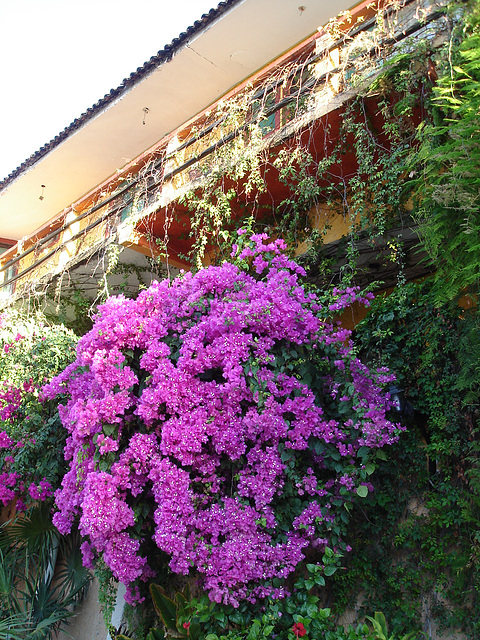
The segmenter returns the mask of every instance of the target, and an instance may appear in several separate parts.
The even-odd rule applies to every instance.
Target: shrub
[[[50,325],[41,314],[30,316],[11,310],[0,315],[0,501],[6,506],[13,498],[18,498],[17,509],[22,509],[28,501],[45,499],[53,495],[53,489],[59,486],[64,467],[62,451],[65,443],[65,434],[60,422],[55,403],[39,401],[39,391],[42,385],[73,360],[76,338],[73,333],[62,326]]]
[[[211,600],[235,606],[267,596],[277,599],[286,594],[288,580],[309,549],[346,549],[341,537],[348,523],[350,504],[373,489],[369,479],[378,450],[397,440],[399,428],[388,419],[389,400],[380,387],[392,379],[384,368],[373,374],[357,359],[349,342],[349,332],[330,319],[355,301],[369,302],[354,289],[335,291],[329,303],[301,285],[303,270],[285,255],[283,241],[269,242],[265,235],[246,236],[241,230],[233,262],[185,274],[173,281],[156,282],[135,300],[112,298],[100,308],[93,327],[79,342],[76,361],[45,388],[45,398],[66,392],[69,401],[59,411],[68,436],[65,452],[70,467],[57,494],[54,523],[66,534],[78,519],[85,564],[92,566],[101,557],[117,579],[130,586],[126,597],[133,602],[138,596],[138,581],[149,579],[156,568],[155,547],[168,555],[171,571],[180,574],[198,571]]]

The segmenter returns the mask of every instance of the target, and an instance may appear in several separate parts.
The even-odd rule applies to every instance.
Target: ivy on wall
[[[250,216],[254,230],[279,235],[287,240],[290,249],[310,253],[318,271],[324,237],[336,219],[344,219],[349,238],[343,251],[347,264],[335,277],[345,285],[354,282],[358,255],[359,235],[367,235],[372,241],[394,227],[412,225],[412,165],[417,157],[418,125],[429,117],[429,101],[436,75],[435,67],[442,54],[424,39],[412,49],[411,43],[396,48],[394,57],[385,52],[382,72],[375,78],[363,77],[368,58],[367,54],[358,55],[358,42],[344,33],[342,43],[343,88],[352,90],[354,96],[328,117],[311,122],[305,127],[292,132],[265,125],[274,116],[283,122],[267,99],[273,95],[282,95],[294,75],[293,65],[288,65],[267,78],[262,86],[250,88],[238,96],[221,104],[203,125],[205,131],[219,126],[225,134],[213,147],[207,158],[198,163],[193,188],[182,196],[181,203],[189,209],[190,217],[185,233],[191,237],[191,252],[183,257],[191,262],[194,269],[200,268],[204,260],[221,263],[228,255],[235,238],[235,230]],[[285,107],[292,122],[308,117],[317,90],[314,83],[300,98]],[[383,12],[379,12],[376,24],[368,33],[366,48],[380,51],[382,39],[392,38],[396,27],[391,26],[385,31]],[[301,94],[303,85],[314,80],[313,64],[305,63],[298,87]],[[391,250],[392,259],[401,262],[401,246]],[[393,4],[389,7],[395,16],[399,8]],[[352,33],[360,23],[351,24]]]
[[[397,385],[404,389],[410,406],[404,421],[408,430],[400,445],[392,447],[391,457],[379,468],[379,489],[356,515],[352,536],[363,550],[354,557],[349,571],[338,579],[335,588],[340,599],[363,592],[368,595],[363,606],[380,608],[397,629],[407,629],[416,620],[422,619],[425,633],[435,626],[448,629],[463,627],[468,637],[477,638],[480,627],[478,600],[480,574],[478,565],[480,512],[478,401],[479,379],[471,381],[471,396],[465,396],[461,376],[463,356],[457,346],[469,336],[471,323],[477,314],[476,309],[460,310],[456,302],[439,307],[433,304],[431,282],[409,284],[374,302],[368,316],[357,326],[356,339],[368,361],[393,367],[397,374]]]

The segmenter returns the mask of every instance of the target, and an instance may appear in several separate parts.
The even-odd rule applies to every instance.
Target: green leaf
[[[384,614],[380,612],[375,612],[375,617],[367,616],[366,617],[372,624],[377,635],[378,640],[388,640],[388,631],[386,622]]]
[[[254,620],[249,632],[247,636],[247,640],[256,640],[259,638],[261,630],[261,625],[259,621],[258,620]]]
[[[363,458],[367,456],[369,452],[369,447],[363,446],[362,446],[358,449],[357,453],[357,457],[359,458]]]
[[[117,425],[108,424],[104,424],[102,427],[102,430],[105,436],[111,436],[116,432],[117,428]]]
[[[367,487],[364,485],[360,485],[362,486],[357,487],[356,492],[359,496],[363,498],[367,497],[369,492]]]
[[[165,640],[165,636],[163,632],[156,628],[152,628],[154,629],[150,629],[150,630],[146,636],[145,640]]]
[[[202,637],[202,629],[201,625],[197,622],[191,622],[188,632],[188,637],[192,640],[197,640]]]
[[[160,586],[155,584],[150,584],[150,592],[154,605],[157,614],[160,618],[167,629],[176,630],[177,612],[177,604],[172,599],[168,597]]]
[[[214,615],[216,621],[220,623],[223,627],[227,627],[228,620],[226,615],[224,611],[217,611]]]

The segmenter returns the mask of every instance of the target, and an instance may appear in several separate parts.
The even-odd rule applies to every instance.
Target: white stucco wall
[[[78,610],[75,616],[71,619],[65,632],[61,632],[58,636],[58,640],[110,640],[110,636],[106,630],[105,625],[101,611],[98,597],[99,587],[98,581],[94,579],[91,584],[86,598]],[[117,594],[116,606],[112,618],[112,625],[117,628],[120,626],[125,603],[124,598],[125,588],[123,584],[120,584]]]

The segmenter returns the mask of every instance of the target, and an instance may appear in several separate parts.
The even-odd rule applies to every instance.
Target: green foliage
[[[278,172],[278,178],[281,183],[288,188],[288,195],[279,203],[274,214],[274,223],[289,245],[294,247],[299,245],[312,231],[311,226],[310,211],[313,206],[318,203],[322,190],[318,178],[320,170],[325,170],[334,162],[335,158],[333,154],[320,164],[314,158],[308,149],[299,144],[289,148],[281,149],[274,159],[272,164]]]
[[[155,610],[164,627],[167,637],[177,637],[184,638],[189,637],[193,640],[197,640],[200,636],[200,627],[199,623],[190,621],[185,611],[190,604],[190,591],[188,586],[181,592],[176,592],[173,599],[168,597],[162,587],[155,584],[150,584],[150,592]]]
[[[373,608],[384,611],[395,634],[406,633],[423,617],[425,628],[431,623],[451,630],[462,628],[468,637],[477,638],[480,630],[478,612],[479,566],[478,562],[480,513],[478,402],[480,378],[469,377],[469,391],[475,403],[468,402],[464,392],[464,381],[473,367],[462,373],[463,363],[473,351],[468,347],[472,323],[479,322],[476,309],[463,311],[455,302],[438,307],[434,304],[435,294],[429,282],[421,284],[410,284],[374,301],[367,318],[356,328],[356,339],[369,363],[389,366],[397,372],[397,386],[404,388],[408,400],[414,408],[413,416],[404,418],[407,430],[400,444],[393,445],[388,460],[377,461],[375,495],[369,495],[352,517],[351,541],[357,552],[349,560],[348,571],[333,576],[333,597],[337,611],[355,602],[356,594],[364,592],[369,594],[360,610],[366,612]],[[459,344],[465,345],[465,351],[459,350]]]
[[[117,630],[111,624],[109,628],[110,637],[114,640],[165,640],[165,635],[158,618],[153,608],[151,599],[147,597],[146,600],[133,606],[129,604],[125,604],[122,620],[119,628]]]
[[[64,469],[63,450],[65,438],[55,402],[41,401],[40,392],[42,385],[70,363],[75,356],[76,336],[62,325],[51,325],[41,313],[29,315],[14,310],[10,310],[0,315],[0,432],[5,432],[18,445],[0,450],[0,463],[4,472],[18,473],[25,484],[46,479],[54,489],[58,486]],[[18,396],[13,403],[9,398],[10,391]],[[14,462],[6,461],[14,455]]]
[[[336,573],[341,556],[326,548],[323,555],[321,564],[307,563],[305,567],[305,574],[299,577],[293,586],[292,593],[282,600],[267,600],[253,604],[243,602],[237,607],[212,602],[206,595],[190,598],[188,592],[176,593],[174,598],[169,598],[163,589],[155,585],[151,585],[150,589],[156,610],[162,620],[167,638],[187,636],[201,640],[260,640],[274,637],[280,640],[295,640],[297,636],[294,625],[301,629],[300,638],[304,632],[305,640],[320,638],[327,640],[373,640],[382,638],[375,629],[371,631],[365,623],[345,628],[339,624],[329,608],[323,607],[320,595],[328,579]],[[411,632],[404,640],[417,637],[416,632]],[[375,621],[382,619],[380,614],[376,614]],[[392,640],[396,636],[392,636],[387,640]]]
[[[51,523],[50,511],[51,505],[44,503],[15,518],[13,522],[4,524],[0,530],[0,619],[7,621],[11,626],[12,635],[5,638],[24,638],[28,640],[50,640],[74,613],[73,606],[84,596],[90,580],[90,575],[77,561],[73,570],[71,557],[76,555],[72,539],[62,537]],[[55,580],[52,582],[55,566],[57,570]],[[0,638],[2,638],[2,628],[0,624]]]
[[[243,602],[237,607],[212,602],[205,594],[191,598],[188,586],[181,592],[176,591],[171,598],[160,585],[150,584],[150,592],[154,607],[162,623],[163,631],[153,627],[146,635],[136,632],[128,634],[119,633],[111,635],[117,640],[143,639],[148,640],[163,640],[189,637],[200,640],[265,640],[272,637],[281,640],[293,640],[305,636],[305,640],[321,638],[327,640],[383,640],[380,629],[386,629],[385,616],[376,612],[372,629],[365,623],[345,626],[340,624],[330,608],[324,606],[320,595],[326,584],[338,569],[341,556],[327,547],[323,553],[322,564],[307,563],[304,572],[292,586],[292,593],[282,600],[267,599],[254,604]],[[412,631],[399,640],[408,640],[420,637]],[[393,634],[386,640],[395,640],[397,636]],[[384,626],[377,629],[378,621]]]
[[[262,124],[266,112],[251,110],[251,101],[261,88],[221,104],[215,119],[228,134],[226,144],[217,144],[206,160],[201,160],[202,174],[194,189],[183,196],[180,201],[192,212],[189,219],[192,248],[187,258],[198,269],[207,255],[211,262],[220,262],[229,258],[236,231],[248,215],[254,223],[252,230],[281,235],[287,242],[292,251],[301,247],[311,253],[303,262],[314,261],[316,270],[321,272],[329,266],[322,250],[323,239],[335,215],[342,216],[348,225],[349,238],[333,261],[343,260],[340,278],[345,287],[354,283],[359,255],[358,242],[364,234],[372,240],[393,227],[403,225],[410,217],[408,200],[411,192],[405,185],[414,146],[416,115],[427,84],[426,48],[421,46],[418,52],[400,55],[386,67],[384,74],[370,88],[360,90],[356,98],[348,102],[339,117],[338,131],[326,128],[323,148],[313,145],[309,135],[293,135],[286,144],[271,153]],[[391,252],[392,260],[402,264],[401,245],[397,243]],[[279,85],[288,82],[290,69],[274,81]],[[329,213],[326,217],[323,209],[315,209],[319,204],[328,206]],[[269,193],[269,183],[278,184],[279,188]],[[302,108],[298,105],[290,117],[298,116]]]
[[[374,617],[366,616],[366,617],[372,624],[375,636],[378,640],[395,640],[395,635],[393,634],[389,636],[388,633],[388,628],[384,614],[380,612],[376,612]],[[411,632],[404,635],[398,640],[411,640],[417,635],[416,632]]]
[[[478,142],[480,135],[480,5],[475,0],[465,12],[462,20],[458,21],[451,41],[446,45],[439,77],[432,101],[431,116],[418,130],[419,149],[411,158],[412,170],[415,176],[414,187],[416,202],[416,216],[421,225],[421,239],[436,270],[436,300],[443,301],[451,298],[470,285],[478,291],[480,278],[480,149]]]
[[[10,615],[5,618],[0,620],[0,640],[24,640],[32,628],[28,620],[21,614],[17,615]]]
[[[347,212],[351,230],[364,229],[372,236],[381,235],[395,222],[406,214],[403,201],[403,176],[405,172],[410,143],[414,134],[414,126],[407,127],[403,118],[398,118],[391,102],[391,87],[382,87],[381,95],[373,100],[368,96],[360,96],[348,105],[343,116],[342,127],[340,134],[343,145],[342,153],[353,153],[357,167],[355,173],[348,180],[348,193],[342,202],[343,209]]]
[[[95,566],[94,574],[99,584],[99,602],[101,611],[104,619],[105,625],[107,629],[111,629],[111,621],[116,601],[117,591],[118,585],[111,572],[102,559],[99,559]]]
[[[300,591],[281,601],[274,603],[270,602],[252,617],[241,611],[219,611],[220,606],[210,604],[208,613],[200,600],[193,603],[197,608],[195,620],[198,616],[202,630],[200,637],[203,640],[261,640],[274,637],[283,640],[295,640],[298,636],[294,628],[302,630],[300,636],[307,640],[321,638],[325,640],[373,640],[382,638],[375,629],[371,631],[364,622],[355,626],[349,625],[345,628],[337,622],[330,609],[322,607],[317,596]],[[419,637],[413,631],[404,639]],[[393,635],[387,640],[393,640]]]
[[[198,167],[201,177],[201,189],[194,189],[186,193],[180,198],[180,202],[188,207],[190,214],[190,229],[186,232],[191,239],[192,245],[189,255],[183,257],[190,260],[194,269],[201,268],[207,254],[214,255],[218,262],[228,258],[236,229],[241,225],[239,218],[250,214],[256,207],[256,198],[266,190],[265,177],[261,170],[265,155],[262,149],[262,141],[264,133],[262,126],[264,120],[266,105],[254,100],[254,92],[251,87],[243,97],[220,103],[212,117],[215,143],[211,153],[206,160],[199,163]]]
[[[151,629],[145,637],[145,640],[164,640],[165,637],[163,633],[157,629]],[[121,633],[113,636],[115,640],[132,640],[131,638]]]
[[[61,325],[50,324],[41,313],[30,314],[11,309],[0,314],[0,342],[2,353],[0,360],[0,380],[18,386],[31,377],[35,383],[41,384],[69,364],[73,360],[77,338],[73,333]]]

